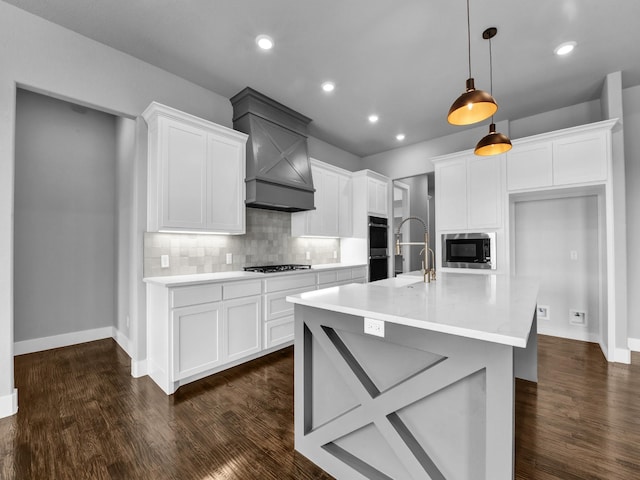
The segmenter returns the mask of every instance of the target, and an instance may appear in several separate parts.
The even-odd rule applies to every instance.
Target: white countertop
[[[234,271],[210,273],[198,274],[145,277],[142,281],[149,283],[170,287],[177,286],[183,286],[224,281],[240,280],[259,279],[269,278],[282,275],[294,275],[298,274],[311,273],[318,270],[338,269],[365,266],[364,264],[353,264],[331,263],[333,264],[312,265],[311,269],[295,270],[283,272],[263,273],[239,271]]]
[[[403,325],[518,347],[526,347],[531,328],[537,300],[538,282],[531,279],[496,274],[484,275],[473,275],[454,273],[441,273],[436,281],[423,284],[421,275],[407,275],[366,284],[351,284],[290,296],[286,299],[293,303],[337,312],[376,319]]]

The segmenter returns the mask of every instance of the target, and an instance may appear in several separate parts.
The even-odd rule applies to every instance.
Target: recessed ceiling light
[[[559,45],[554,49],[554,53],[559,56],[563,56],[568,54],[572,52],[577,44],[575,41],[569,41],[571,42],[566,42]]]
[[[404,134],[401,133],[396,135],[396,139],[399,141],[403,141],[405,138],[405,134]]]
[[[335,87],[335,83],[334,83],[330,81],[327,81],[322,84],[322,89],[326,92],[330,92],[334,91]]]
[[[264,50],[268,50],[272,49],[274,45],[274,41],[273,40],[270,36],[262,34],[257,36],[255,42],[256,40],[256,43],[259,47],[260,48]]]
[[[379,118],[378,115],[374,114],[373,114],[369,116],[368,119],[370,123],[374,123],[378,122]]]

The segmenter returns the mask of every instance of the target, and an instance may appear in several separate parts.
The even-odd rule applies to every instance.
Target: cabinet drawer
[[[265,304],[264,308],[265,316],[265,320],[268,321],[288,315],[292,315],[294,310],[294,305],[286,301],[286,297],[289,295],[294,295],[314,290],[314,287],[306,287],[297,289],[278,292],[265,295]]]
[[[178,287],[171,289],[171,297],[170,308],[176,308],[184,306],[215,302],[222,299],[222,284],[208,284],[192,286]]]
[[[316,276],[315,272],[310,274],[306,274],[298,275],[298,274],[266,279],[265,282],[265,293],[287,290],[305,287],[312,287],[308,289],[313,289],[316,284]]]
[[[292,315],[272,321],[266,322],[264,326],[264,348],[267,349],[294,340],[294,318]]]
[[[223,291],[223,296],[224,300],[256,295],[260,295],[262,292],[262,280],[253,280],[255,281],[243,282],[235,282],[224,284]]]
[[[361,267],[355,267],[351,269],[351,279],[357,280],[361,279],[365,279],[367,275],[367,267],[363,266]]]
[[[337,272],[335,271],[326,271],[318,273],[318,285],[322,285],[330,283],[333,283],[337,281]]]

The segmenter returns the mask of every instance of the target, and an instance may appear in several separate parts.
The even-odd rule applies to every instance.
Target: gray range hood
[[[248,134],[246,174],[246,205],[252,207],[292,212],[314,209],[314,189],[307,147],[307,126],[310,119],[267,97],[248,87],[230,99],[234,109],[233,122],[234,129]]]

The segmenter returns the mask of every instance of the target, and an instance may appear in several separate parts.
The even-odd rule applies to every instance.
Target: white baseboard
[[[113,338],[129,357],[132,357],[131,352],[131,343],[128,337],[115,327],[113,327]]]
[[[636,352],[640,352],[640,338],[628,338],[628,348],[632,351]]]
[[[618,363],[629,364],[631,363],[631,352],[632,351],[627,348],[620,348],[616,347],[614,352],[615,356],[614,361]]]
[[[14,355],[20,355],[57,348],[108,338],[114,337],[114,328],[110,326],[100,328],[40,338],[21,341],[14,343]]]
[[[134,360],[132,357],[131,362],[131,375],[135,378],[139,378],[143,376],[148,375],[148,365],[146,359],[142,360]]]
[[[18,409],[18,394],[17,389],[13,389],[13,393],[4,396],[0,396],[0,418],[8,417],[17,413]]]
[[[544,335],[552,336],[569,339],[594,343],[599,343],[598,335],[591,333],[587,331],[581,332],[574,332],[576,331],[569,332],[561,331],[563,332],[556,331],[552,329],[546,328],[542,322],[538,322],[538,333]]]

